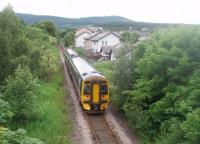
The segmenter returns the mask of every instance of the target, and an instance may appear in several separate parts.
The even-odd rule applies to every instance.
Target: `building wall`
[[[88,40],[85,40],[84,45],[85,43],[85,49],[92,49],[92,41]]]
[[[111,61],[114,61],[115,59],[115,57],[112,51],[111,56]]]
[[[85,39],[84,44],[85,49],[89,49],[89,42],[90,41],[86,40]]]
[[[120,38],[112,34],[109,34],[109,35],[103,38],[98,41],[97,45],[93,45],[95,46],[92,48],[96,49],[93,51],[100,52],[102,46],[108,45],[106,46],[112,46],[120,43]]]
[[[78,47],[84,47],[84,45],[85,39],[83,39],[87,37],[91,34],[85,32],[85,33],[82,34],[76,38],[75,39],[75,46]]]
[[[99,43],[94,41],[92,41],[92,48],[94,52],[98,52],[95,50],[97,50]]]

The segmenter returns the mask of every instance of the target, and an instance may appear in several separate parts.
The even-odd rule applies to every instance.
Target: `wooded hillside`
[[[29,14],[25,14],[17,13],[16,16],[20,19],[22,19],[25,23],[30,24],[34,24],[40,22],[40,21],[49,20],[55,23],[58,27],[63,28],[78,28],[78,27],[91,25],[95,26],[99,26],[110,29],[117,30],[129,29],[129,27],[132,27],[132,29],[140,30],[143,28],[148,28],[152,29],[162,27],[166,27],[173,24],[165,24],[141,22],[137,22],[123,17],[117,16],[113,16],[95,17],[77,18],[78,19],[72,18],[68,18],[52,16],[35,15]]]

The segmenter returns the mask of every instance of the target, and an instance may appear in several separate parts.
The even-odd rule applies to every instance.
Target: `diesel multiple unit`
[[[65,52],[65,62],[67,65],[74,84],[77,92],[79,96],[79,99],[83,107],[83,109],[89,112],[102,112],[108,107],[109,99],[109,95],[108,82],[106,78],[100,73],[96,71],[93,67],[90,66],[90,64],[80,57],[79,57],[77,53],[71,49],[66,49]]]

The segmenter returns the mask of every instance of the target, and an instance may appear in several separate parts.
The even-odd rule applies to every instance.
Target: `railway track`
[[[105,118],[103,114],[88,114],[86,113],[84,114],[86,118],[90,128],[93,135],[94,140],[96,144],[122,144],[122,143],[118,137],[110,126],[108,122]],[[64,53],[64,47],[61,42],[59,46],[60,48],[63,55]],[[72,82],[72,79],[71,80]]]
[[[109,124],[106,120],[102,114],[87,114],[88,121],[94,138],[97,144],[121,144],[121,142],[117,136],[116,135],[112,128],[111,128]]]

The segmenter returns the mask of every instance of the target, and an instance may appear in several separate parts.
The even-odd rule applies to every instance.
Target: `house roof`
[[[88,40],[92,38],[98,34],[102,32],[99,31],[97,32],[95,32],[91,34],[87,37],[84,39]]]
[[[103,38],[111,34],[112,34],[120,38],[121,38],[119,35],[113,32],[103,32],[101,33],[100,33],[96,35],[89,40],[94,41],[98,41]]]
[[[75,39],[76,38],[83,34],[87,32],[87,33],[91,34],[89,33],[96,33],[94,34],[102,32],[102,28],[100,27],[82,27],[78,28],[75,32],[79,31],[79,30],[84,28],[88,30],[89,31],[85,31],[77,35],[75,35]]]
[[[75,32],[79,31],[80,29],[85,28],[92,32],[93,32],[93,30],[87,27],[81,27],[77,29],[76,28]]]
[[[103,31],[102,27],[81,27],[77,29],[76,28],[75,32],[79,31],[80,29],[84,28],[92,32]]]
[[[85,33],[91,34],[89,32],[85,31],[75,36],[76,39],[78,37]]]

